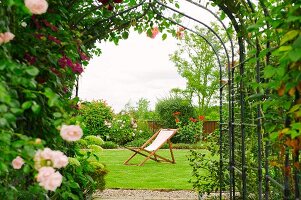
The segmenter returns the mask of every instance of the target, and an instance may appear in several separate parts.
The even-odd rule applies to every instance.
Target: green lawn
[[[101,157],[101,161],[106,164],[109,171],[108,175],[106,177],[106,188],[140,189],[150,189],[185,190],[192,190],[192,185],[188,181],[191,176],[191,168],[187,159],[187,155],[189,154],[189,150],[174,150],[174,154],[176,162],[176,164],[166,163],[159,163],[152,160],[148,160],[143,166],[135,166],[123,165],[123,162],[133,153],[128,150],[107,150],[105,149]],[[158,154],[170,158],[169,150],[159,150]],[[139,163],[143,157],[138,155],[130,161],[133,163]]]

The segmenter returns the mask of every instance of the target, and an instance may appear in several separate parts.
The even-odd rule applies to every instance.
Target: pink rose
[[[62,152],[58,151],[53,151],[52,158],[53,167],[55,168],[59,168],[66,167],[68,164],[68,157],[63,154]]]
[[[82,137],[83,133],[82,128],[81,130],[80,126],[76,125],[63,125],[60,131],[60,134],[63,139],[67,141],[76,141],[80,139]]]
[[[153,38],[154,39],[157,35],[159,32],[159,31],[158,27],[154,27],[151,31],[152,33],[151,38]]]
[[[48,4],[46,0],[25,0],[24,3],[25,1],[25,6],[29,9],[32,14],[36,14],[40,15],[41,14],[46,13],[46,12],[48,8]]]
[[[61,174],[58,172],[56,172],[54,173],[48,177],[48,179],[44,182],[43,183],[43,187],[47,190],[54,191],[60,186],[62,182],[62,178],[63,178]]]
[[[54,168],[50,167],[41,167],[38,171],[37,179],[38,183],[39,181],[41,186],[41,183],[44,183],[48,178],[50,176],[55,173],[55,172]]]
[[[12,40],[15,36],[15,35],[10,32],[6,32],[4,33],[0,33],[0,45],[3,43],[7,43]]]
[[[62,182],[62,176],[59,172],[55,172],[55,170],[51,167],[42,167],[41,169],[40,167],[37,177],[37,181],[40,183],[38,184],[44,188],[44,189],[53,191],[57,190],[55,189],[60,186]]]
[[[22,158],[19,156],[18,156],[12,161],[12,165],[14,169],[19,169],[23,166],[24,162]]]
[[[54,151],[49,148],[45,148],[43,151],[39,150],[36,153],[34,158],[35,164],[35,169],[39,170],[41,168],[47,166],[51,166],[55,168],[59,168],[66,167],[68,164],[68,157],[63,154],[62,152],[58,151]]]
[[[44,148],[44,149],[41,153],[42,158],[46,160],[51,160],[53,156],[53,150],[52,150],[49,148]]]

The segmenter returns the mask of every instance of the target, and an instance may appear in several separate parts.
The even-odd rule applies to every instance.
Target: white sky
[[[170,90],[177,87],[181,88],[185,88],[185,80],[177,73],[177,69],[173,63],[169,59],[169,54],[172,54],[177,48],[177,39],[170,36],[163,42],[159,33],[155,39],[148,38],[145,33],[140,34],[132,31],[128,39],[120,41],[118,47],[112,43],[105,43],[99,44],[102,50],[102,54],[98,57],[94,57],[81,75],[79,83],[79,99],[88,101],[101,99],[106,100],[109,105],[113,108],[115,112],[118,112],[130,101],[134,106],[140,98],[147,98],[150,102],[150,108],[153,109],[155,104],[158,99],[168,96]],[[208,22],[213,20],[207,13],[194,6],[185,5],[181,5],[182,11],[204,22]],[[189,27],[194,26],[193,22],[189,21],[183,21],[183,25]],[[166,17],[173,13],[165,13]]]
[[[141,98],[147,98],[151,103],[151,108],[153,108],[158,98],[166,97],[171,89],[176,87],[185,88],[185,80],[177,74],[177,69],[169,59],[169,54],[173,53],[176,49],[177,40],[170,36],[163,42],[159,33],[155,39],[148,38],[145,33],[140,35],[133,31],[127,40],[120,41],[118,47],[112,43],[106,43],[100,44],[103,53],[98,57],[92,59],[80,78],[79,87],[79,97],[83,100],[88,100],[88,101],[101,99],[106,100],[109,105],[113,108],[115,112],[119,112],[127,102],[131,101],[133,105]]]

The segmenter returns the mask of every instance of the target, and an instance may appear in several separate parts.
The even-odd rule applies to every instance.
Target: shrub
[[[194,117],[195,115],[195,111],[193,106],[192,106],[190,101],[179,97],[171,97],[163,99],[162,99],[157,102],[155,110],[159,115],[162,122],[163,129],[164,128],[176,128],[176,120],[180,120],[183,124],[187,124],[188,122],[189,117]]]
[[[115,116],[114,117],[110,125],[109,133],[106,139],[110,141],[112,141],[118,144],[119,145],[123,145],[127,143],[128,142],[133,140],[135,134],[134,131],[134,127],[132,126],[136,126],[133,122],[132,118],[126,113],[123,113],[122,111],[122,113]]]
[[[145,139],[141,138],[136,138],[138,139],[134,139],[133,141],[127,143],[126,146],[133,147],[139,147],[143,145],[146,141]]]
[[[134,137],[135,139],[139,138],[146,139],[150,138],[153,134],[153,133],[149,126],[147,121],[138,121],[137,124],[137,128],[135,132],[134,131],[135,135]]]
[[[178,143],[194,143],[198,142],[201,138],[202,134],[203,121],[199,119],[197,119],[190,117],[188,122],[189,123],[185,124],[180,121],[177,123],[178,129],[177,133],[172,139],[173,142]],[[200,117],[201,119],[203,118],[201,117]]]
[[[218,138],[218,134],[219,133],[215,132],[206,136],[206,141],[201,142],[201,149],[197,150],[190,150],[191,154],[189,156],[190,165],[192,168],[192,177],[189,182],[192,183],[194,189],[196,189],[201,195],[206,193],[209,194],[218,190],[219,188],[219,156],[218,149],[219,151]],[[225,178],[227,175],[225,172],[224,174]]]
[[[107,149],[114,149],[118,148],[118,145],[112,141],[105,141],[101,146],[102,148]]]
[[[83,102],[80,106],[80,108],[79,113],[82,118],[83,122],[85,125],[84,131],[90,135],[99,135],[104,139],[106,139],[108,135],[109,131],[109,129],[107,125],[106,126],[106,122],[111,120],[113,114],[111,108],[103,101],[93,101],[91,102]]]

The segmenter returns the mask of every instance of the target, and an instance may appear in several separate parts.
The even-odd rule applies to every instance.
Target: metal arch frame
[[[228,72],[228,83],[222,85],[222,67],[219,55],[218,53],[212,44],[205,36],[200,34],[193,30],[180,24],[173,20],[163,16],[162,14],[158,13],[157,14],[175,24],[179,25],[183,27],[202,38],[212,49],[216,56],[219,67],[220,73],[220,134],[219,140],[220,150],[220,194],[220,199],[222,199],[222,191],[223,183],[222,179],[223,175],[222,168],[223,164],[222,157],[222,133],[223,131],[222,126],[224,125],[222,117],[222,106],[223,108],[222,98],[223,88],[228,84],[229,94],[228,92],[229,98],[228,110],[229,114],[228,125],[230,147],[229,168],[231,177],[231,168],[232,170],[234,165],[233,161],[234,161],[231,149],[233,140],[233,128],[231,128],[233,124],[233,113],[232,109],[233,103],[233,96],[231,92],[233,88],[233,67],[231,71],[230,57],[228,51],[224,43],[220,37],[214,30],[204,23],[185,14],[162,3],[157,0],[154,0],[154,2],[168,9],[172,10],[172,11],[190,19],[204,26],[214,34],[222,45],[224,50],[226,54],[228,67],[227,66]],[[189,0],[184,0],[207,11],[215,17],[219,22],[222,26],[226,33],[230,43],[231,50],[232,66],[234,63],[234,48],[232,39],[225,25],[216,14],[209,9],[193,1]],[[97,23],[92,25],[93,27],[97,24],[105,22],[110,20],[118,16],[126,13],[139,7],[146,4],[150,6],[147,8],[152,8],[151,4],[152,0],[149,0],[149,3],[146,2],[146,0],[145,0],[136,5],[102,20],[98,21]],[[230,184],[230,196],[232,199],[232,190],[235,186],[235,184]],[[122,26],[131,22],[128,21],[120,25]],[[78,85],[76,93],[78,95]],[[234,181],[234,178],[229,177]],[[139,17],[140,19],[143,15]]]
[[[230,43],[232,52],[231,53],[232,63],[230,66],[230,61],[228,53],[222,40],[223,46],[226,52],[228,63],[228,82],[229,100],[228,109],[229,115],[228,122],[229,144],[229,161],[230,183],[230,199],[235,199],[235,191],[236,187],[235,182],[235,173],[238,172],[242,181],[242,198],[247,200],[247,179],[246,168],[245,139],[246,135],[245,130],[247,124],[244,123],[246,114],[244,109],[245,107],[245,95],[243,91],[244,85],[243,81],[238,82],[240,87],[236,93],[240,95],[239,99],[240,105],[240,124],[235,124],[234,107],[235,94],[234,85],[234,69],[239,67],[239,75],[244,76],[245,64],[247,62],[245,50],[245,38],[239,34],[241,21],[238,22],[232,12],[224,5],[222,3],[218,4],[219,8],[224,11],[234,27],[239,36],[237,36],[239,48],[239,64],[234,67],[234,48],[232,39],[225,25],[216,14],[206,7],[199,4],[192,0],[185,0],[211,13],[220,23],[225,30]],[[256,132],[258,141],[258,180],[259,184],[258,189],[259,199],[262,199],[263,191],[262,181],[265,181],[265,190],[264,192],[266,200],[269,198],[269,187],[270,183],[273,183],[285,192],[283,192],[285,199],[289,199],[290,194],[289,181],[288,177],[285,174],[283,183],[279,183],[269,175],[269,167],[268,163],[269,149],[269,145],[268,141],[263,145],[262,137],[260,132],[262,128],[262,119],[260,111],[260,106],[257,106],[256,123],[257,128]],[[222,151],[223,145],[222,140],[223,124],[224,126],[222,115],[222,94],[224,86],[220,83],[220,138],[219,142],[220,146],[220,200],[221,198],[223,184],[222,179],[222,166],[223,168]],[[236,166],[234,150],[236,150],[235,143],[234,127],[238,127],[241,134],[241,149],[242,166],[240,171]],[[147,2],[144,0],[137,5],[115,14],[105,19],[101,20],[96,23],[101,23],[110,20],[119,15],[121,15],[141,6],[146,4],[150,5],[151,2],[159,2],[159,0],[150,0]],[[188,30],[196,34],[205,40],[211,47],[217,57],[220,70],[220,81],[222,78],[221,65],[218,53],[214,48],[214,46],[203,36],[192,30],[187,27],[183,26]],[[260,72],[261,72],[260,65],[258,58],[259,50],[256,40],[257,51],[255,58],[257,59],[256,68],[256,82],[261,83]],[[295,197],[300,199],[300,188],[298,188],[298,183],[301,179],[297,177],[300,172],[295,172],[294,177],[295,181]],[[269,14],[263,0],[259,0],[259,4],[263,10],[263,15],[268,16]],[[253,13],[252,4],[250,0],[247,0],[247,5]],[[266,45],[267,50],[270,48],[270,38],[268,38]],[[289,166],[288,159],[288,155],[286,153],[285,166]],[[269,63],[270,53],[266,54],[267,63]],[[182,26],[182,25],[166,17],[166,19],[174,23]],[[265,170],[264,177],[262,175],[263,161]],[[192,19],[208,28],[208,27],[201,22],[190,17]],[[269,30],[270,26],[266,20],[267,30]],[[299,152],[295,159],[299,160]],[[165,18],[162,14],[159,13],[160,16]],[[128,21],[123,24],[131,23]],[[175,10],[174,12],[181,13]],[[264,150],[264,155],[262,152]]]
[[[234,129],[230,128],[233,124],[232,120],[230,120],[233,112],[231,104],[233,103],[233,95],[231,95],[231,91],[233,86],[232,82],[233,80],[231,75],[232,75],[229,56],[228,51],[225,44],[215,31],[206,24],[183,13],[162,3],[157,0],[154,1],[159,4],[171,10],[200,24],[204,26],[214,34],[222,45],[226,54],[227,58],[228,65],[227,70],[228,68],[229,100],[229,109],[228,107],[229,117],[228,129],[229,135],[229,144],[230,148],[229,157],[229,170],[231,171],[231,168],[234,172],[234,161],[233,163],[234,157],[232,150],[231,152],[231,147],[234,140],[233,134],[233,130]],[[222,169],[223,165],[222,150],[223,150],[222,141],[223,133],[222,135],[223,129],[222,109],[223,105],[222,100],[222,95],[223,89],[226,84],[222,85],[222,70],[220,60],[218,53],[210,42],[206,38],[206,37],[194,31],[171,19],[164,17],[161,13],[156,13],[160,16],[168,20],[177,25],[179,25],[194,33],[199,36],[207,42],[210,46],[214,52],[217,58],[219,64],[220,74],[220,113],[220,122],[219,126],[220,130],[219,140],[220,150],[220,164],[219,168],[220,188],[219,192],[220,194],[220,199],[222,199],[223,177],[223,173]],[[231,45],[232,63],[234,63],[234,51],[233,42],[230,35],[227,30],[224,24],[212,11],[205,7],[197,3],[187,0],[185,1],[192,3],[197,6],[210,12],[222,25],[227,35]],[[232,191],[235,185],[230,184],[230,196],[232,199]],[[234,180],[234,175],[230,172],[230,176],[232,175],[229,180]]]

